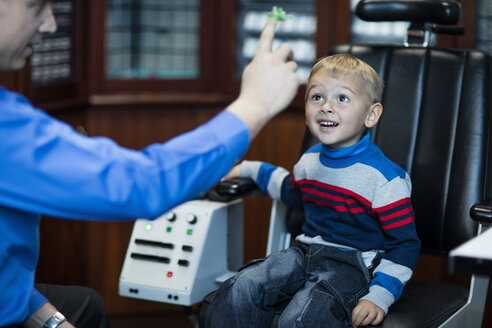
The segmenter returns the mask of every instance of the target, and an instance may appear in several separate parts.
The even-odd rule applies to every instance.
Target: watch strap
[[[62,313],[58,312],[57,312],[54,314],[44,323],[43,328],[55,328],[57,327],[66,320],[66,319]]]

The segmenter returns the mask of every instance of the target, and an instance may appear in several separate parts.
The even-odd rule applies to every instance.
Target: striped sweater
[[[376,304],[387,313],[388,307],[398,299],[406,282],[410,279],[420,250],[420,244],[414,224],[414,215],[410,198],[411,184],[408,174],[398,166],[386,158],[380,149],[370,141],[368,132],[359,143],[346,148],[332,149],[319,143],[303,154],[294,168],[293,174],[282,168],[261,162],[245,161],[240,166],[240,176],[253,178],[260,188],[273,198],[281,201],[287,205],[304,209],[305,221],[302,228],[303,234],[296,239],[306,243],[320,243],[350,249],[360,250],[367,267],[378,253],[383,258],[374,270],[369,293],[363,298]]]

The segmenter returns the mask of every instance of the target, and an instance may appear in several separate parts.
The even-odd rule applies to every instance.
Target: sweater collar
[[[355,156],[359,154],[368,148],[371,143],[370,138],[370,134],[367,130],[359,142],[351,146],[343,148],[331,148],[326,145],[322,145],[322,156],[328,159],[341,159],[350,158]]]

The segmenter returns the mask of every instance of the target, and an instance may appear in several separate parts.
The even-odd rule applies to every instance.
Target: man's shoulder
[[[17,109],[12,107],[27,107],[31,109],[33,107],[30,101],[24,96],[16,92],[12,91],[10,91],[1,86],[0,87],[0,108],[7,109],[11,109],[15,110]]]

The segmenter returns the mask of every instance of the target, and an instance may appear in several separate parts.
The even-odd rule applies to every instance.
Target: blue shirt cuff
[[[245,123],[236,115],[228,111],[224,110],[209,121],[204,126],[215,134],[217,139],[227,147],[228,153],[232,155],[238,161],[246,152],[249,146],[250,140],[250,136],[249,129]]]
[[[40,293],[39,291],[34,288],[33,287],[31,294],[31,298],[30,296],[28,311],[30,316],[36,311],[44,304],[48,301],[45,296]]]

